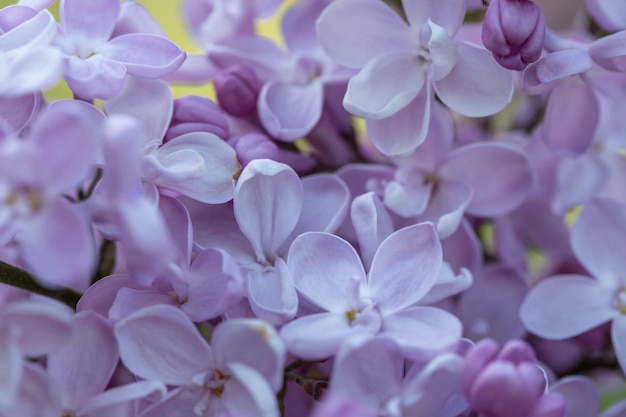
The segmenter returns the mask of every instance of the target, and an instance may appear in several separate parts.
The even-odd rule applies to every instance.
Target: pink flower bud
[[[261,84],[253,71],[249,67],[237,65],[232,67],[218,75],[215,79],[214,84],[218,101],[223,110],[230,115],[237,117],[243,117],[251,115],[256,112],[257,106],[257,99]]]
[[[167,141],[182,134],[193,132],[205,132],[212,133],[225,140],[229,133],[228,121],[226,119],[218,105],[209,99],[201,96],[190,95],[175,99],[172,119],[164,140]]]
[[[506,68],[514,70],[523,70],[528,64],[538,60],[541,55],[545,33],[545,19],[539,7],[530,0],[492,0],[485,15],[482,32],[482,40],[485,47],[490,50],[498,63]]]
[[[271,159],[277,161],[281,161],[281,153],[277,145],[266,136],[262,134],[254,133],[250,133],[239,136],[235,136],[229,139],[228,143],[234,148],[237,153],[237,158],[244,168],[250,161],[256,159]]]
[[[465,394],[472,408],[485,417],[565,417],[565,403],[562,397],[557,394],[544,395],[546,384],[545,376],[536,363],[535,355],[531,347],[525,342],[518,340],[509,341],[501,350],[494,340],[483,340],[470,349],[466,356],[463,371],[463,383]]]

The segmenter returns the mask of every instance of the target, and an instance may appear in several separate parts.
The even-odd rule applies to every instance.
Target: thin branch
[[[10,264],[0,261],[0,283],[6,284],[18,288],[37,294],[45,296],[59,301],[75,309],[78,301],[81,295],[69,289],[65,289],[53,290],[42,286],[27,272]]]

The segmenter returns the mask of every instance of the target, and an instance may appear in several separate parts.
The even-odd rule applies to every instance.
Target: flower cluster
[[[115,0],[23,0],[0,9],[0,417],[617,417],[626,415],[626,399],[618,394],[600,410],[600,395],[624,390],[626,365],[626,193],[626,1],[591,0],[371,0],[181,0],[181,15],[202,53],[187,54],[166,37],[162,27],[139,2]],[[212,82],[216,100],[198,95],[174,96],[172,85]],[[283,43],[257,35],[256,22],[276,15]],[[49,88],[65,83],[73,98],[50,98]]]

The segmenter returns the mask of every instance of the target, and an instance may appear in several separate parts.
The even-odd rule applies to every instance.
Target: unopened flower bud
[[[498,63],[506,68],[514,70],[522,70],[529,64],[538,60],[541,55],[545,33],[545,20],[543,14],[537,5],[531,0],[491,0],[485,15],[482,31],[482,40],[485,47],[490,50]]]
[[[228,122],[219,106],[208,98],[192,95],[188,95],[175,100],[172,119],[165,137],[166,141],[190,132],[206,132],[214,134],[222,139],[226,139],[229,133],[229,129]]]
[[[463,372],[463,385],[466,396],[472,408],[484,417],[565,417],[565,401],[560,395],[555,393],[544,395],[546,384],[546,379],[541,369],[537,366],[534,353],[531,347],[523,341],[517,340],[511,340],[501,349],[495,341],[486,339],[478,343],[467,352]]]
[[[256,112],[257,106],[257,99],[261,84],[254,72],[249,67],[245,66],[236,65],[219,74],[214,80],[214,84],[218,101],[223,110],[230,115],[237,117],[245,117],[251,115]]]
[[[271,159],[279,162],[281,158],[281,153],[277,145],[266,136],[258,133],[250,133],[239,136],[235,136],[229,139],[228,142],[235,150],[237,154],[237,157],[242,166],[244,167],[251,161],[255,159]]]

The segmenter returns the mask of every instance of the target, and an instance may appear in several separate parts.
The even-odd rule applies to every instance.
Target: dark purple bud
[[[501,349],[494,340],[484,339],[469,349],[465,357],[465,362],[463,370],[463,383],[465,395],[473,409],[485,417],[565,417],[565,401],[559,394],[553,393],[545,395],[546,379],[543,372],[537,365],[534,352],[528,344],[520,340],[510,340]]]
[[[205,132],[212,133],[225,140],[229,134],[229,127],[228,122],[222,111],[216,103],[207,98],[193,95],[188,95],[175,100],[172,119],[164,140],[166,141],[190,132]]]
[[[237,158],[242,166],[243,168],[251,161],[255,159],[270,159],[281,162],[281,153],[277,145],[266,136],[259,133],[251,133],[238,136],[234,136],[227,141],[235,150],[237,154]]]
[[[223,110],[230,115],[237,117],[245,117],[254,114],[257,108],[257,99],[261,84],[255,73],[249,67],[237,65],[229,68],[218,75],[214,80],[214,84],[218,101]]]
[[[545,32],[545,19],[539,7],[530,0],[491,0],[485,15],[482,31],[482,41],[486,48],[491,51],[498,63],[506,68],[521,71],[529,64],[539,59],[542,51]]]

